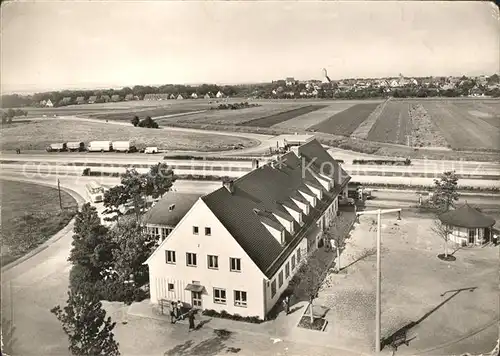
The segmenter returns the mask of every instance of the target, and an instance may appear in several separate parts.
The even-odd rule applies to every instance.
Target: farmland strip
[[[339,103],[333,103],[322,109],[318,110],[302,115],[296,117],[278,124],[274,125],[273,128],[289,128],[306,129],[310,127],[318,124],[328,119],[334,115],[345,110],[354,105],[354,103],[349,103],[341,102]]]
[[[347,136],[351,135],[360,124],[367,119],[370,114],[379,104],[377,103],[369,103],[365,104],[357,104],[341,112],[334,115],[328,119],[317,125],[312,126],[311,129],[322,132]]]
[[[265,127],[270,127],[284,121],[289,120],[298,116],[306,114],[326,107],[326,105],[311,105],[297,108],[273,115],[248,121],[240,124],[242,126]]]
[[[372,141],[392,143],[406,145],[407,143],[407,136],[411,134],[411,129],[410,118],[408,112],[409,106],[408,102],[400,101],[391,101],[386,104],[383,111],[368,134],[367,138]]]
[[[359,125],[356,129],[350,136],[354,138],[367,139],[369,133],[383,111],[387,103],[389,102],[390,98],[387,99],[387,100],[380,104],[375,109],[361,125]]]

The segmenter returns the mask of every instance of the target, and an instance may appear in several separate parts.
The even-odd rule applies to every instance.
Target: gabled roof
[[[174,227],[186,214],[200,197],[202,194],[192,194],[171,192],[167,192],[162,199],[161,199],[144,215],[143,220],[145,224],[169,226]],[[173,209],[169,208],[174,205]]]
[[[284,260],[293,250],[302,238],[301,234],[314,226],[319,215],[313,218],[311,214],[320,214],[329,204],[320,203],[312,209],[309,215],[304,217],[304,226],[299,226],[297,222],[293,222],[294,235],[285,230],[285,245],[280,244],[261,222],[274,226],[279,222],[274,216],[284,217],[289,221],[293,221],[289,213],[282,204],[299,209],[290,197],[300,201],[306,200],[299,196],[298,190],[304,191],[310,195],[315,195],[305,186],[305,181],[316,181],[312,174],[305,168],[306,176],[302,177],[303,163],[292,151],[280,157],[280,163],[273,168],[268,164],[252,171],[233,182],[233,193],[223,187],[201,198],[252,260],[267,277],[271,278],[280,267]],[[329,162],[332,167],[338,167],[335,161],[315,139],[299,147],[299,154],[301,150],[311,160],[315,158],[316,165]],[[320,184],[316,183],[323,192],[323,201],[331,202],[351,178],[346,174],[333,191],[327,192]]]
[[[459,227],[472,228],[484,228],[493,226],[495,223],[494,219],[480,212],[466,203],[464,205],[457,209],[449,211],[440,215],[439,218],[443,223],[450,225]]]

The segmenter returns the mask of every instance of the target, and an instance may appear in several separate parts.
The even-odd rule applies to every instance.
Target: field
[[[88,115],[89,117],[99,119],[106,120],[129,121],[136,115],[141,119],[148,116],[155,118],[164,116],[173,115],[191,112],[206,110],[210,109],[211,105],[207,102],[189,101],[184,104],[174,103],[176,104],[170,104],[159,107],[148,108],[144,109],[140,108],[129,109],[125,111],[116,112],[96,113]]]
[[[408,111],[409,111],[409,105],[407,102],[395,101],[397,102],[392,101],[387,103],[375,123],[372,127],[368,134],[367,139],[373,141],[395,143],[405,145],[407,144],[407,140],[409,135],[411,136],[412,127]]]
[[[77,207],[76,201],[67,192],[61,191],[62,203],[64,210],[60,210],[58,193],[57,189],[40,185],[0,180],[2,195],[1,237],[2,241],[1,248],[2,266],[18,258],[45,241],[64,227],[72,218]]]
[[[500,128],[500,102],[493,102],[475,101],[471,103],[455,103],[455,105],[461,109],[469,113],[469,114],[482,120],[497,128]]]
[[[379,104],[377,103],[367,103],[363,104],[357,104],[347,109],[336,114],[319,124],[312,126],[311,129],[321,132],[339,135],[348,136],[352,134],[361,123],[367,119],[370,114]]]
[[[272,115],[259,118],[239,124],[245,126],[262,127],[269,127],[294,118],[303,115],[322,109],[326,107],[326,105],[309,105],[301,107],[298,108],[290,109],[286,111]]]
[[[51,143],[74,141],[82,141],[86,143],[95,140],[108,140],[112,141],[129,140],[138,147],[151,146],[157,146],[161,149],[178,150],[219,151],[231,149],[233,145],[240,143],[249,148],[258,144],[255,140],[229,135],[213,135],[185,132],[175,132],[158,129],[136,128],[124,125],[107,123],[59,119],[39,119],[28,123],[9,125],[4,126],[2,130],[2,150],[13,150],[17,148],[24,150],[43,150]]]
[[[496,150],[500,149],[500,130],[483,119],[473,115],[463,108],[464,106],[473,108],[475,103],[471,102],[461,103],[462,108],[458,105],[450,102],[436,101],[421,102],[422,104],[453,149],[477,149],[483,149]]]
[[[321,109],[284,121],[272,126],[278,128],[283,128],[287,129],[291,128],[302,129],[306,129],[310,127],[318,124],[326,120],[336,114],[340,112],[345,110],[354,105],[354,103],[348,101],[344,101],[346,102],[331,103],[327,106]]]
[[[268,104],[265,104],[261,106],[237,110],[209,110],[202,113],[190,114],[185,116],[161,119],[160,118],[159,123],[179,122],[203,124],[232,125],[237,125],[258,118],[265,117],[300,107],[300,105],[292,104],[285,105],[277,103],[272,103]]]

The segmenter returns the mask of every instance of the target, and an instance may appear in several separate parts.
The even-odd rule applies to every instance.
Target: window
[[[288,261],[285,266],[285,278],[288,279],[290,274],[290,265]]]
[[[273,280],[271,283],[271,297],[274,297],[276,293],[276,280]]]
[[[297,256],[293,255],[291,261],[291,266],[292,270],[294,270],[296,266],[296,257]]]
[[[197,257],[195,253],[188,253],[190,252],[186,253],[186,265],[188,266],[192,266],[196,267],[197,265]]]
[[[174,291],[174,284],[172,283],[168,283],[168,289],[169,293],[170,291]]]
[[[208,255],[207,258],[207,264],[209,269],[218,269],[218,256],[212,255]]]
[[[161,238],[160,237],[160,231],[158,227],[150,227],[149,230],[149,235],[154,238],[157,239]]]
[[[199,235],[199,230],[198,226],[193,226],[193,234],[197,235],[198,233]]]
[[[279,272],[278,281],[279,281],[278,285],[280,288],[283,284],[283,271],[281,271]]]
[[[301,259],[301,252],[300,247],[297,251],[297,263],[300,263]]]
[[[226,289],[214,288],[214,303],[222,304],[226,304]]]
[[[243,291],[239,291],[235,290],[234,293],[234,305],[237,306],[242,307],[246,307],[247,305],[247,292]]]
[[[237,272],[241,272],[241,259],[239,258],[230,258],[230,271]]]
[[[175,251],[167,250],[165,252],[166,263],[173,264],[177,263],[176,262],[176,258]]]
[[[205,227],[205,235],[207,236],[211,236],[211,228],[209,227]]]
[[[172,229],[170,228],[161,228],[162,236],[163,239],[169,235],[171,233]]]

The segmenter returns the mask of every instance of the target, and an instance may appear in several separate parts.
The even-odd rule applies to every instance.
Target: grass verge
[[[2,215],[1,220],[2,224],[1,237],[1,265],[3,266],[17,259],[35,248],[47,240],[67,225],[77,211],[77,201],[66,192],[61,191],[61,197],[63,210],[60,209],[58,191],[54,188],[34,184],[9,181],[1,181],[2,191]]]

